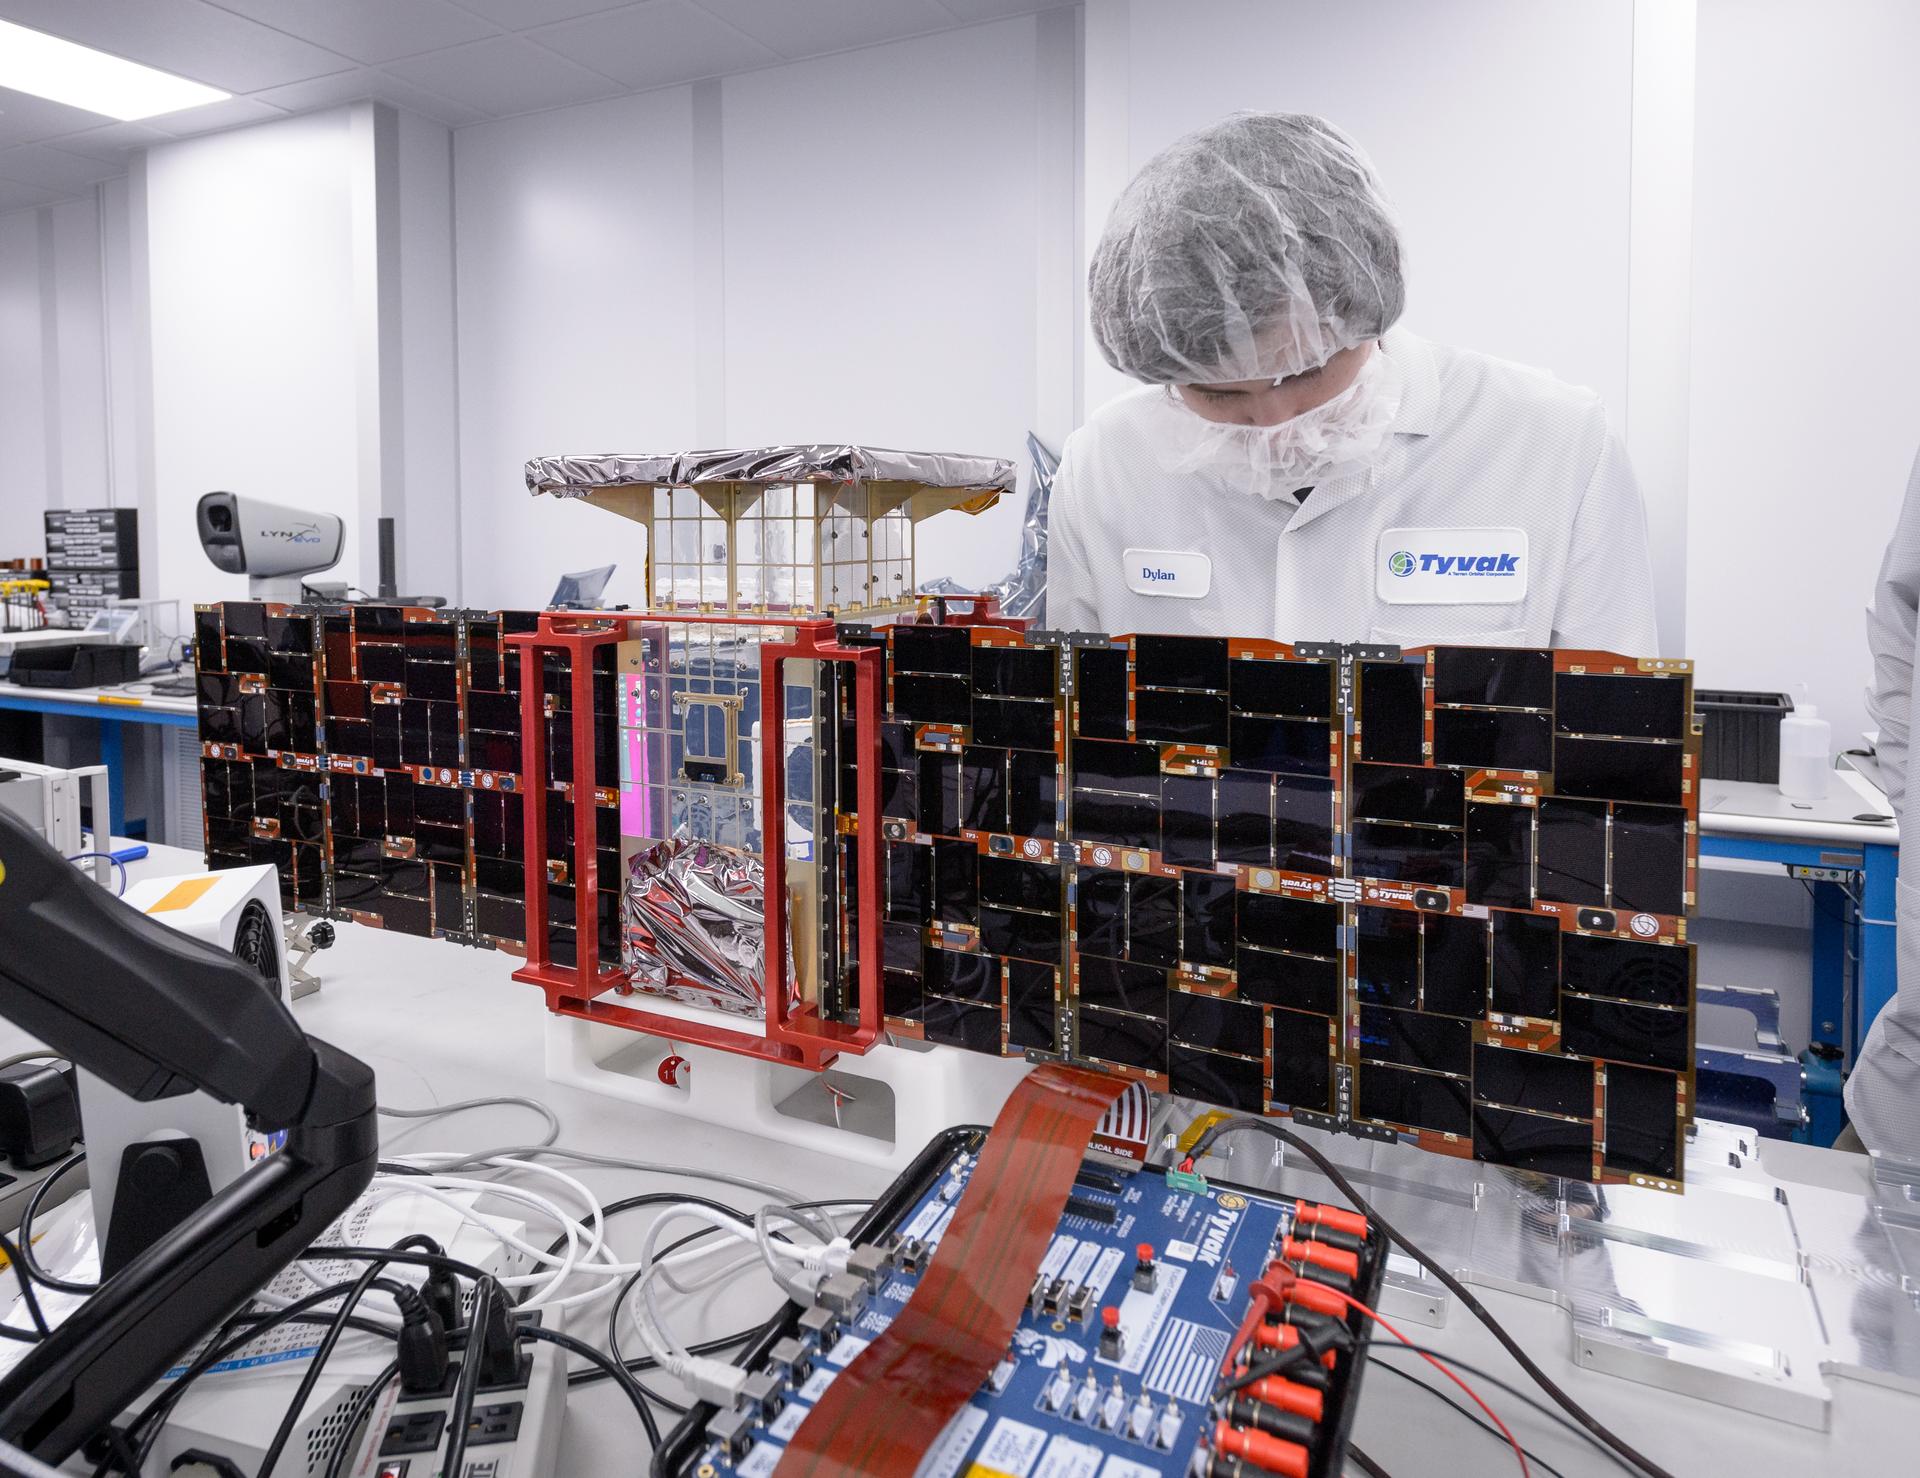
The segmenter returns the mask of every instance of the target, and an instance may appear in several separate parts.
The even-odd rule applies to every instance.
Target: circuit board
[[[1159,1171],[1085,1165],[1046,1253],[1007,1356],[927,1451],[917,1478],[989,1473],[1014,1478],[1146,1478],[1187,1473],[1195,1453],[1213,1439],[1215,1382],[1248,1305],[1247,1284],[1262,1274],[1299,1218],[1299,1204],[1215,1183],[1172,1184]],[[664,1471],[686,1478],[769,1478],[815,1401],[904,1307],[970,1179],[977,1140],[957,1130],[931,1165],[924,1156],[902,1179],[911,1194],[882,1204],[853,1238],[887,1247],[891,1264],[855,1308],[789,1310],[766,1330],[741,1364],[773,1377],[752,1387],[751,1405],[726,1414],[701,1406],[666,1440]],[[1312,1378],[1320,1416],[1267,1417],[1306,1450],[1310,1475],[1337,1475],[1364,1359],[1367,1320],[1351,1315],[1356,1350]],[[1371,1303],[1382,1270],[1375,1239],[1367,1241],[1354,1293]],[[1107,1309],[1116,1311],[1117,1342],[1108,1334]]]

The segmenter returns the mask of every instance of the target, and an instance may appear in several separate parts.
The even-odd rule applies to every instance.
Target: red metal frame
[[[999,607],[999,596],[990,594],[956,595],[931,597],[935,601],[936,619],[932,624],[965,627],[989,626],[1001,628],[1024,634],[1032,624],[1031,618],[1013,617],[1002,614]],[[971,607],[965,613],[953,611],[948,603],[953,601],[971,601]]]
[[[521,652],[524,877],[526,881],[526,962],[512,978],[542,987],[553,1013],[612,1024],[637,1032],[818,1071],[842,1052],[861,1054],[883,1039],[879,879],[881,874],[878,771],[874,764],[857,769],[860,948],[857,1027],[824,1019],[811,1004],[788,1010],[785,967],[787,957],[784,712],[780,675],[789,659],[851,663],[856,677],[856,741],[867,754],[878,754],[882,655],[878,648],[840,646],[831,619],[662,612],[543,613],[534,632],[509,634],[504,640]],[[599,966],[592,675],[592,652],[625,639],[631,625],[642,622],[792,628],[793,641],[762,644],[762,735],[765,962],[781,976],[765,990],[765,1036],[601,1000],[603,992],[626,983],[628,971]],[[554,964],[547,949],[547,750],[541,653],[562,651],[571,662],[575,839],[571,874],[576,893],[576,960],[572,968]]]

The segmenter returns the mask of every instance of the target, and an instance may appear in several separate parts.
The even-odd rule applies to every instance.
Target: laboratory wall
[[[129,249],[125,180],[113,180],[65,202],[0,215],[0,458],[4,458],[5,486],[0,491],[0,559],[43,554],[43,509],[66,506],[132,506],[138,496],[130,458],[132,396],[116,394],[116,378],[128,374]]]
[[[42,322],[40,211],[17,211],[0,216],[0,558],[16,558],[44,552],[40,513],[48,505],[44,357]]]
[[[608,600],[644,604],[644,543],[639,530],[598,509],[528,495],[523,465],[534,454],[686,447],[695,437],[693,364],[701,322],[689,287],[701,255],[719,251],[722,222],[692,213],[692,90],[677,88],[463,129],[454,136],[454,236],[457,261],[461,599],[475,605],[538,606],[550,597],[559,574],[617,562],[620,568]]]
[[[1408,326],[1429,337],[1541,367],[1600,392],[1619,425],[1626,399],[1629,205],[1634,8],[1630,0],[1547,6],[1528,0],[1452,0],[1420,5],[1384,0],[1129,0],[1119,4],[1091,0],[1088,11],[1086,239],[1090,250],[1118,192],[1139,167],[1177,137],[1242,108],[1320,113],[1351,133],[1372,159],[1399,217],[1405,249]],[[1089,408],[1126,386],[1093,351],[1087,380]]]
[[[1043,190],[1043,171],[1072,171],[1072,127],[1051,127],[1042,95],[1073,88],[1072,45],[1046,46],[1057,32],[1071,40],[1074,15],[1022,18],[724,80],[722,87],[725,277],[725,437],[743,444],[831,439],[988,453],[1025,465],[1029,429],[1057,448],[1066,425],[1043,426],[1040,378],[1064,398],[1070,359],[1043,362],[1033,348],[1044,335],[1071,341],[1070,298],[1042,299],[1039,277],[1049,250],[1058,275],[1071,274],[1072,195]],[[1017,547],[1022,500],[1011,498],[981,515],[945,514],[924,529],[918,548],[920,572],[978,585],[1006,575]]]
[[[1054,446],[1070,425],[1072,313],[1074,13],[1025,17],[703,83],[463,129],[454,134],[463,598],[474,603],[544,601],[560,572],[619,561],[613,598],[640,600],[643,540],[604,511],[528,497],[521,468],[531,454],[838,440],[991,453],[1023,463],[1026,431],[1045,428],[1040,379],[1050,381]],[[921,572],[980,582],[1005,574],[1017,545],[1018,499],[980,517],[944,516],[921,541]]]
[[[144,158],[144,222],[152,410],[151,497],[157,540],[156,590],[197,600],[244,597],[247,580],[213,570],[199,544],[192,513],[200,495],[214,489],[259,496],[348,519],[349,535],[341,563],[326,577],[366,585],[358,541],[362,510],[358,469],[354,208],[355,162],[350,110],[342,109],[154,147]]]
[[[1913,86],[1913,58],[1920,53],[1920,9],[1904,0],[1858,0],[1814,7],[1788,0],[1700,0],[1697,100],[1688,615],[1691,654],[1714,686],[1777,689],[1800,683],[1832,724],[1836,748],[1856,747],[1868,722],[1863,693],[1871,675],[1863,615],[1920,440],[1920,278],[1910,266],[1920,245],[1920,180],[1911,158],[1920,130],[1920,90]]]

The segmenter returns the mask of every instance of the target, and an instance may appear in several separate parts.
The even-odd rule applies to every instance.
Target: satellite
[[[1006,462],[835,445],[654,457],[558,457],[528,464],[534,492],[587,498],[646,526],[649,610],[521,613],[229,603],[196,612],[208,854],[214,865],[274,862],[288,907],[515,953],[552,1011],[814,1069],[894,1034],[1000,1056],[1088,1064],[1182,1096],[1565,1178],[1678,1190],[1693,1101],[1694,962],[1685,927],[1696,887],[1700,749],[1688,662],[1601,652],[1361,645],[1034,630],[983,600],[914,597],[914,530],[933,512],[983,508],[1014,485]]]

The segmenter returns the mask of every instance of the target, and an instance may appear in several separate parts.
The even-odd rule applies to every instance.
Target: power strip
[[[185,1455],[197,1452],[224,1458],[244,1473],[257,1476],[264,1453],[324,1331],[316,1325],[288,1325],[249,1352],[247,1358],[208,1371],[179,1402],[155,1445],[148,1471],[167,1475]],[[344,1424],[364,1389],[392,1357],[392,1343],[378,1336],[349,1331],[340,1341],[310,1395],[271,1478],[319,1478],[347,1431]],[[493,1234],[465,1223],[452,1208],[424,1196],[384,1194],[375,1201],[365,1199],[336,1223],[340,1241],[359,1246],[387,1246],[413,1233],[429,1235],[455,1258],[502,1276],[524,1271],[524,1255],[507,1251]],[[301,1265],[323,1286],[352,1279],[365,1269],[363,1262],[306,1262]],[[290,1270],[267,1290],[287,1300],[311,1292],[315,1284]],[[523,1237],[527,1229],[518,1221],[481,1216],[494,1229]],[[394,1263],[388,1274],[418,1283],[423,1269]],[[177,1471],[192,1478],[219,1470],[186,1466]],[[455,1199],[470,1206],[480,1198],[472,1193],[455,1193]],[[431,1469],[416,1464],[414,1478],[431,1478]]]
[[[424,1397],[403,1397],[394,1385],[381,1397],[360,1436],[356,1457],[342,1472],[347,1478],[544,1478],[554,1469],[565,1411],[567,1386],[563,1350],[540,1342],[522,1360],[522,1379],[511,1384],[481,1387],[473,1399],[465,1457],[460,1475],[441,1474],[453,1401],[452,1379],[444,1391]]]

